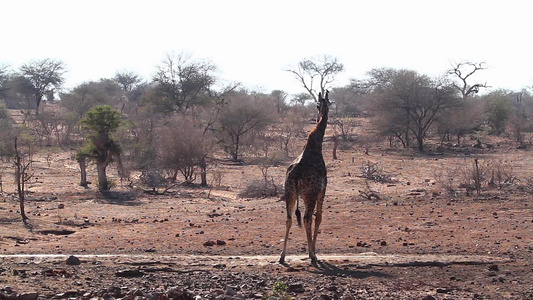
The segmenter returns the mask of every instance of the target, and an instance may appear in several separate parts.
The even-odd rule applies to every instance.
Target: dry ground
[[[317,267],[302,259],[306,248],[304,231],[294,225],[288,249],[289,266],[276,263],[281,246],[285,220],[284,204],[277,198],[245,199],[237,197],[238,192],[261,176],[258,167],[218,162],[216,169],[224,174],[220,187],[205,189],[194,186],[178,186],[165,195],[153,196],[117,183],[116,191],[104,197],[98,196],[93,187],[86,189],[78,186],[79,177],[77,165],[69,153],[53,152],[37,156],[35,179],[31,185],[26,208],[32,228],[25,227],[20,220],[9,164],[3,164],[3,195],[0,201],[0,296],[14,299],[17,293],[31,298],[34,291],[44,298],[94,297],[101,296],[120,298],[137,296],[187,299],[186,292],[210,299],[289,297],[305,299],[533,299],[533,224],[532,197],[524,187],[527,178],[533,177],[533,160],[530,152],[503,146],[488,150],[471,149],[451,150],[442,155],[418,155],[405,151],[392,151],[373,146],[368,156],[359,147],[339,152],[339,160],[331,160],[329,143],[325,151],[329,175],[324,217],[317,245],[320,262]],[[450,194],[441,186],[447,170],[457,170],[472,163],[475,156],[486,164],[504,159],[506,166],[511,166],[517,180],[510,187],[483,190],[480,196],[466,196],[464,188]],[[361,199],[359,190],[365,190],[365,180],[360,177],[360,166],[368,162],[375,163],[395,181],[391,184],[370,182],[369,188],[380,196],[380,200]],[[282,184],[286,165],[270,169],[275,182]],[[80,265],[65,265],[68,255],[76,255],[81,261]],[[51,254],[64,256],[31,256],[34,254]],[[456,172],[454,182],[461,181]],[[94,169],[88,175],[94,179]]]

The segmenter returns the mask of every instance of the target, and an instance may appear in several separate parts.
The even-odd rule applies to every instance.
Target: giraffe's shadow
[[[319,260],[314,264],[315,269],[308,270],[308,272],[315,274],[319,274],[327,276],[340,277],[361,279],[371,277],[380,277],[384,278],[386,277],[390,277],[390,275],[385,273],[368,270],[359,270],[351,268],[345,267],[339,267],[334,264]]]

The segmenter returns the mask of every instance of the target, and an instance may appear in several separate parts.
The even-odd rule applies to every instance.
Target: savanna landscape
[[[526,89],[520,92],[501,90],[479,93],[487,87],[463,75],[483,71],[483,63],[460,63],[450,70],[448,79],[434,79],[410,70],[378,69],[344,87],[331,86],[333,75],[342,70],[342,64],[330,56],[318,61],[304,60],[292,71],[308,93],[290,96],[280,90],[267,93],[249,91],[235,84],[216,89],[211,65],[181,56],[164,60],[153,79],[146,83],[132,73],[117,73],[115,78],[85,83],[56,97],[50,84],[38,94],[29,75],[39,71],[29,62],[19,73],[5,73],[2,82],[1,140],[0,261],[0,299],[496,299],[533,299],[533,160],[531,155],[533,98]],[[323,155],[328,171],[328,183],[317,246],[318,263],[310,263],[304,229],[292,226],[285,265],[278,262],[285,231],[286,211],[282,197],[287,166],[301,153],[308,133],[316,126],[316,93],[328,89],[333,103],[323,143]],[[318,91],[311,88],[309,73],[322,78]]]

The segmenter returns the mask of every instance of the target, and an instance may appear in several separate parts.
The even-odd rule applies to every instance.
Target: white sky
[[[495,88],[519,89],[533,85],[533,46],[531,42],[531,25],[533,1],[493,1],[459,0],[436,1],[386,0],[347,1],[245,0],[130,1],[114,0],[2,0],[0,6],[0,65],[9,65],[13,71],[32,59],[51,58],[62,60],[68,67],[66,87],[71,88],[85,81],[113,77],[116,71],[133,71],[149,80],[167,53],[187,51],[198,59],[207,59],[219,67],[218,77],[225,82],[237,81],[252,89],[268,92],[274,89],[280,89],[292,94],[304,92],[294,77],[284,70],[302,59],[327,54],[337,57],[345,66],[345,71],[338,79],[336,85],[346,85],[350,78],[363,78],[366,72],[377,67],[407,68],[432,76],[442,75],[454,62],[463,61],[485,62],[488,68],[474,78]]]

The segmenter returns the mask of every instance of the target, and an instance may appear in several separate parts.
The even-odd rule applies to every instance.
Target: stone
[[[142,271],[135,269],[128,269],[124,270],[116,271],[115,276],[118,277],[130,278],[135,277],[140,277],[144,276],[144,273]]]
[[[226,245],[226,242],[222,240],[217,240],[216,243],[218,245]]]
[[[23,293],[18,296],[18,299],[21,300],[37,300],[39,295],[37,292],[26,292],[28,293]]]
[[[216,244],[215,243],[215,242],[210,240],[205,242],[204,242],[203,246],[210,247]]]
[[[167,295],[169,299],[184,300],[193,300],[194,298],[192,294],[185,290],[180,289],[182,288],[177,287],[173,287],[168,290],[167,291]]]
[[[69,265],[80,265],[81,263],[81,261],[75,256],[69,256],[66,261],[66,264]]]
[[[305,292],[305,290],[302,283],[292,283],[294,284],[289,284],[287,291],[287,292],[292,293],[301,293]]]
[[[227,285],[225,294],[229,296],[235,296],[237,293],[232,287],[228,286]]]
[[[299,272],[299,269],[295,268],[291,266],[289,267],[284,271],[287,272]]]

